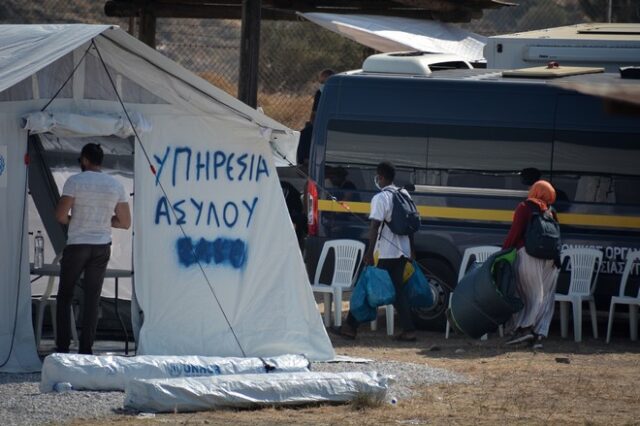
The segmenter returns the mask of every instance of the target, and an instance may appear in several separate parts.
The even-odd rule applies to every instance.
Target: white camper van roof
[[[554,61],[563,66],[575,66],[604,67],[607,72],[617,72],[621,66],[638,65],[640,58],[640,23],[628,24],[590,23],[489,37],[484,49],[484,55],[487,61],[487,68],[515,69],[546,65],[550,61]]]
[[[405,74],[414,75],[428,75],[436,68],[440,67],[453,68],[462,68],[469,69],[473,67],[464,59],[454,54],[414,51],[397,52],[377,54],[370,56],[364,61],[362,69],[364,72],[373,73]]]
[[[494,39],[522,39],[533,40],[537,39],[542,40],[550,39],[563,40],[599,40],[622,41],[640,41],[640,23],[584,23],[575,25],[536,30],[532,31],[510,34],[496,36],[490,37]]]

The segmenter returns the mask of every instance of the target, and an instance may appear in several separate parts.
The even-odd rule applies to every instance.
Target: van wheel
[[[416,327],[420,329],[444,332],[446,323],[445,311],[448,306],[449,295],[455,286],[456,280],[455,272],[448,262],[437,258],[425,258],[417,261],[422,265],[424,265],[429,273],[425,273],[429,279],[433,296],[434,302],[433,306],[426,308],[416,308],[412,309],[412,318]]]

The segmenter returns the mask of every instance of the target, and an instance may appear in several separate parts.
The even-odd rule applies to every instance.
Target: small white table
[[[118,269],[107,269],[105,273],[105,278],[115,278],[115,294],[114,309],[122,328],[125,342],[125,355],[128,355],[128,333],[124,322],[120,315],[118,307],[118,298],[119,278],[130,278],[134,275],[132,270]],[[60,264],[45,264],[40,268],[35,268],[33,263],[30,263],[30,271],[31,275],[35,275],[38,277],[30,281],[33,282],[43,276],[51,276],[60,277]]]

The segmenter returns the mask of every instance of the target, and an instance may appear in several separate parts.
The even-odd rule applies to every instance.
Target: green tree
[[[262,90],[268,92],[281,92],[286,91],[297,92],[309,89],[309,83],[315,80],[319,71],[329,68],[339,71],[343,71],[360,67],[362,62],[364,49],[361,45],[309,22],[269,21],[263,21],[261,35],[260,58],[260,66],[259,70]]]

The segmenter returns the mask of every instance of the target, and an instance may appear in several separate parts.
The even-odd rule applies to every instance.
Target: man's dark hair
[[[526,168],[521,171],[520,176],[522,184],[528,186],[532,185],[541,178],[541,171],[536,168]]]
[[[325,69],[320,72],[320,75],[325,77],[329,77],[335,74],[335,71],[331,69]]]
[[[92,164],[98,166],[102,165],[103,160],[104,156],[104,152],[99,144],[91,143],[87,143],[82,149],[81,153],[81,157],[85,158]]]
[[[389,162],[382,162],[380,163],[379,163],[376,170],[377,174],[378,174],[384,177],[387,181],[392,182],[394,182],[393,181],[395,177],[395,167]]]

